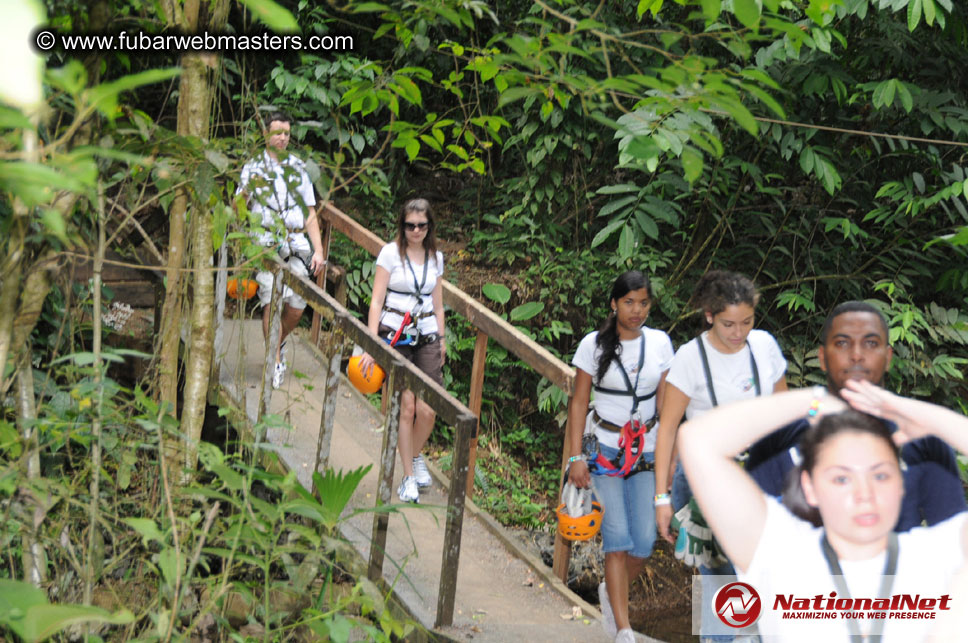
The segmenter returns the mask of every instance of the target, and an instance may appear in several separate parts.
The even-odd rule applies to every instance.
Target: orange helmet
[[[228,296],[234,299],[249,299],[256,295],[258,288],[258,283],[254,280],[242,278],[228,280],[227,287],[227,292]]]
[[[363,373],[360,366],[361,355],[357,355],[350,358],[347,373],[348,378],[357,390],[365,394],[369,394],[377,392],[380,388],[384,379],[385,373],[379,365],[373,364],[369,377],[366,377]]]
[[[591,489],[578,489],[569,481],[565,486],[562,493],[562,501],[556,511],[558,522],[558,531],[564,539],[575,541],[583,541],[588,540],[595,536],[600,529],[603,515],[603,507],[598,501],[593,499]]]

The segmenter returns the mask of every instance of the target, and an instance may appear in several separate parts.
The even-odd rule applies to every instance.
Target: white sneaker
[[[615,639],[615,643],[635,643],[635,638],[633,630],[629,628],[625,628],[617,632]]]
[[[286,371],[286,364],[283,362],[279,362],[275,364],[271,383],[273,389],[278,389],[282,384]]]
[[[614,614],[607,593],[606,582],[601,582],[598,588],[598,592],[600,603],[600,608],[603,618],[602,622],[604,631],[608,636],[613,637],[617,635],[617,626],[614,618]]]
[[[421,488],[431,487],[432,483],[432,478],[429,472],[422,456],[418,456],[412,459],[413,473],[413,477],[415,478],[417,486]]]
[[[419,503],[419,492],[416,480],[414,476],[405,476],[402,481],[398,489],[398,497],[403,502]]]

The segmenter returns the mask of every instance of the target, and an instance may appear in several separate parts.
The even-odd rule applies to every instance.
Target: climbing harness
[[[634,384],[618,357],[613,358],[624,380],[626,386],[625,390],[607,388],[595,385],[595,390],[603,393],[631,397],[632,403],[629,422],[620,427],[603,419],[593,410],[593,422],[606,431],[621,433],[618,443],[620,453],[610,461],[599,451],[597,438],[591,434],[594,439],[594,450],[586,455],[590,457],[589,468],[593,474],[614,477],[622,476],[626,478],[642,471],[650,471],[654,469],[654,463],[645,461],[641,456],[643,452],[646,434],[655,424],[657,419],[655,416],[643,422],[638,409],[640,403],[653,398],[656,394],[656,390],[643,395],[637,394],[639,378],[645,362],[645,335],[643,331],[640,335],[638,364]]]
[[[718,403],[713,384],[707,353],[701,335],[697,339],[707,387],[712,407],[717,407]],[[757,397],[762,395],[759,375],[757,365],[749,342],[747,340],[746,345],[749,350],[751,372]]]

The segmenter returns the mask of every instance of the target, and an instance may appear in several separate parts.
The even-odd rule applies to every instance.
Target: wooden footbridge
[[[271,369],[266,368],[268,356],[275,354],[275,346],[265,347],[259,320],[226,320],[220,309],[215,342],[222,401],[245,411],[242,422],[256,428],[267,413],[285,417],[292,429],[271,428],[255,437],[310,489],[312,471],[330,468],[348,470],[373,464],[351,501],[340,530],[356,550],[361,570],[393,592],[394,604],[423,625],[431,638],[488,641],[606,641],[597,611],[565,586],[569,551],[565,540],[557,543],[554,573],[491,517],[475,508],[471,496],[487,342],[496,340],[569,394],[573,390],[574,371],[485,307],[444,281],[444,302],[452,312],[464,316],[477,330],[469,400],[466,406],[376,338],[326,290],[326,279],[340,279],[341,271],[330,262],[316,284],[279,269],[273,301],[272,329],[279,329],[279,306],[274,305],[284,282],[306,299],[314,312],[311,332],[295,334],[286,382],[275,392],[270,387]],[[395,491],[400,475],[395,470],[400,392],[409,388],[419,394],[455,432],[449,478],[430,466],[436,482],[417,505],[402,505],[397,512],[357,511],[397,503]],[[340,366],[355,344],[371,354],[387,373],[381,413],[347,383]],[[326,254],[334,232],[342,233],[376,256],[384,242],[330,204],[320,212]],[[227,257],[221,255],[218,288],[225,293]]]

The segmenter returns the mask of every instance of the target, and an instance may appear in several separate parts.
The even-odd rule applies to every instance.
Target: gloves
[[[728,562],[715,540],[711,530],[706,523],[694,498],[674,515],[672,522],[673,530],[678,529],[678,536],[675,546],[675,556],[686,564],[695,567],[702,565],[712,568]]]
[[[592,512],[592,498],[593,494],[591,489],[579,489],[570,481],[565,483],[562,492],[562,502],[566,507],[565,512],[572,517],[580,517],[588,514]]]

